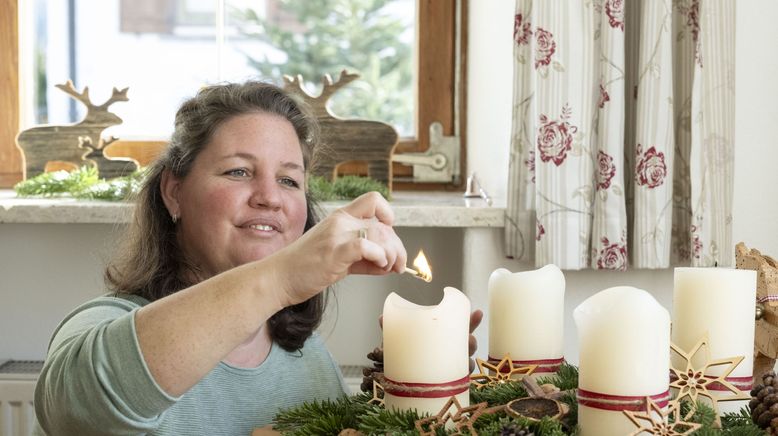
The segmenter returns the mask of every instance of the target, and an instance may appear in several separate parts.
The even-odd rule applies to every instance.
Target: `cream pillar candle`
[[[488,285],[489,317],[489,360],[498,362],[508,353],[516,365],[538,364],[535,375],[546,375],[555,372],[563,358],[563,332],[565,279],[561,270],[554,265],[547,265],[537,270],[513,273],[502,268],[496,270],[491,274]]]
[[[645,290],[624,286],[606,289],[588,298],[575,309],[573,315],[578,331],[580,349],[578,402],[581,436],[623,436],[637,429],[621,411],[626,410],[645,411],[645,396],[651,396],[660,407],[664,407],[669,399],[668,382],[670,343],[670,314]]]
[[[730,381],[747,393],[750,389],[748,379],[752,377],[755,322],[756,271],[725,268],[675,268],[672,320],[672,340],[674,344],[688,353],[703,336],[707,334],[711,359],[718,359],[743,356],[744,360],[729,374]],[[748,400],[719,402],[720,413],[737,412]],[[683,368],[683,359],[672,352],[672,365],[677,368]],[[711,367],[708,373],[712,375],[721,375],[727,366]],[[699,367],[704,360],[704,353],[698,353],[693,360],[693,365]],[[733,395],[728,392],[714,391],[717,396]],[[705,402],[706,397],[699,397]]]
[[[451,396],[455,395],[463,407],[469,405],[469,360],[468,345],[470,310],[470,301],[463,293],[452,287],[445,287],[442,301],[436,306],[421,306],[408,301],[393,292],[386,298],[383,311],[383,347],[384,351],[385,407],[403,410],[416,409],[421,413],[437,414]]]

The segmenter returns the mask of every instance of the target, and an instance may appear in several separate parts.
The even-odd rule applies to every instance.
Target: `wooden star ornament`
[[[712,359],[710,354],[709,339],[705,336],[687,353],[679,347],[671,343],[671,350],[684,359],[685,368],[676,368],[671,366],[671,379],[670,388],[679,389],[675,400],[679,401],[687,398],[691,401],[694,408],[699,396],[703,396],[709,398],[716,413],[715,426],[720,427],[719,407],[718,403],[724,401],[749,400],[751,395],[740,390],[726,379],[745,357],[741,356],[719,359]],[[692,363],[695,356],[702,352],[705,361],[700,368]],[[709,374],[710,368],[726,366],[720,375]],[[726,389],[717,395],[711,388],[715,383]],[[732,395],[725,395],[728,391]]]
[[[471,383],[479,389],[488,386],[494,386],[515,381],[519,381],[531,374],[537,369],[538,365],[530,365],[515,367],[510,357],[507,353],[504,358],[496,365],[490,363],[481,359],[476,359],[479,370],[478,374],[471,376]]]
[[[693,414],[693,410],[686,416],[681,416],[680,405],[680,401],[676,400],[670,402],[665,410],[658,406],[650,397],[646,397],[646,413],[626,410],[623,411],[627,418],[638,428],[627,436],[637,436],[645,433],[660,436],[682,436],[691,434],[702,426],[702,424],[685,421]]]
[[[449,420],[453,423],[456,432],[451,435],[455,436],[460,436],[465,434],[474,435],[478,434],[472,424],[487,410],[487,403],[485,402],[466,407],[462,407],[457,398],[452,395],[447,401],[437,415],[432,416],[415,421],[415,427],[421,436],[434,436],[438,428],[445,428],[446,424]],[[467,428],[468,433],[461,433]]]
[[[377,405],[383,407],[385,406],[384,395],[385,391],[382,385],[375,380],[373,380],[373,385],[372,398],[367,403]]]

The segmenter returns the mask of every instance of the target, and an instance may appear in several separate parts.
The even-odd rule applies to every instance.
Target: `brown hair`
[[[318,144],[319,134],[318,124],[305,104],[276,86],[268,83],[251,81],[241,84],[230,83],[205,87],[180,107],[175,118],[175,129],[169,144],[163,153],[148,169],[142,187],[137,196],[134,215],[125,235],[123,243],[105,271],[105,279],[109,289],[119,294],[135,294],[152,302],[195,284],[190,277],[199,277],[197,268],[185,259],[177,240],[176,227],[165,206],[160,190],[163,172],[168,168],[177,179],[186,177],[198,155],[210,141],[216,129],[224,122],[236,116],[249,113],[264,112],[282,116],[291,123],[299,139],[306,171],[310,171],[314,147]],[[272,316],[268,322],[271,338],[287,351],[298,350],[320,323],[326,303],[326,290],[302,303],[285,308]],[[306,193],[307,216],[304,231],[308,230],[318,222],[315,201]]]

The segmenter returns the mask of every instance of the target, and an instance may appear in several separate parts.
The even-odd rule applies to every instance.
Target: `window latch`
[[[405,165],[413,166],[413,183],[458,183],[460,176],[460,138],[456,136],[444,136],[442,124],[434,121],[430,126],[430,147],[426,152],[414,153],[392,154],[392,161]]]

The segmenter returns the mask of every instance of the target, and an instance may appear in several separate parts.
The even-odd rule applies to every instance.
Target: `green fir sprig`
[[[351,397],[334,400],[316,401],[283,411],[277,415],[274,421],[274,428],[286,435],[300,436],[337,434],[345,428],[356,428],[359,424],[360,417],[378,407],[367,403],[371,396],[363,393]]]
[[[429,415],[419,415],[416,410],[407,411],[389,410],[380,407],[376,407],[362,417],[357,428],[363,433],[369,435],[417,435],[418,433],[415,429],[415,422]],[[445,431],[441,429],[435,433],[441,435],[446,435]]]
[[[471,403],[474,404],[482,402],[487,402],[490,407],[505,404],[513,399],[526,397],[528,393],[519,381],[512,381],[491,387],[486,387],[480,388],[471,387],[470,392]]]
[[[480,417],[476,422],[475,427],[479,436],[499,436],[503,434],[503,429],[513,427],[528,429],[536,436],[566,436],[570,433],[566,433],[562,424],[558,421],[548,418],[544,418],[538,421],[532,421],[527,419],[510,417],[504,414],[494,414],[488,423],[485,420],[486,416]]]
[[[47,172],[18,183],[14,187],[16,194],[21,197],[49,197],[70,195],[75,198],[81,199],[115,201],[125,201],[139,191],[145,174],[144,170],[139,170],[129,175],[108,180],[98,178],[98,170],[92,166],[83,166],[71,172],[62,170],[53,172]]]
[[[20,182],[15,185],[14,189],[17,195],[23,197],[29,197],[36,196],[49,197],[77,192],[85,189],[99,181],[97,168],[89,166],[84,166],[74,171],[70,172],[62,170],[50,172],[46,172],[34,177]]]
[[[692,434],[696,436],[761,436],[765,434],[764,430],[755,425],[751,420],[751,413],[745,408],[741,409],[739,413],[727,413],[723,415],[721,419],[722,426],[721,430],[713,427],[717,413],[710,406],[702,402],[698,402],[690,421],[702,424],[701,428]],[[691,402],[681,402],[681,415],[686,417],[691,409]]]
[[[135,194],[140,191],[145,173],[142,171],[137,171],[129,175],[106,180],[101,180],[94,184],[83,189],[75,191],[71,193],[74,197],[81,199],[116,201],[120,201],[129,200]]]
[[[579,370],[576,366],[563,362],[560,366],[555,375],[550,377],[540,377],[538,381],[541,384],[550,383],[556,386],[562,390],[576,389],[578,385]]]
[[[322,201],[352,200],[367,192],[376,191],[380,193],[384,198],[389,199],[390,195],[387,186],[380,182],[368,177],[354,176],[340,176],[331,181],[319,176],[310,176],[308,179],[308,191],[315,200]]]

